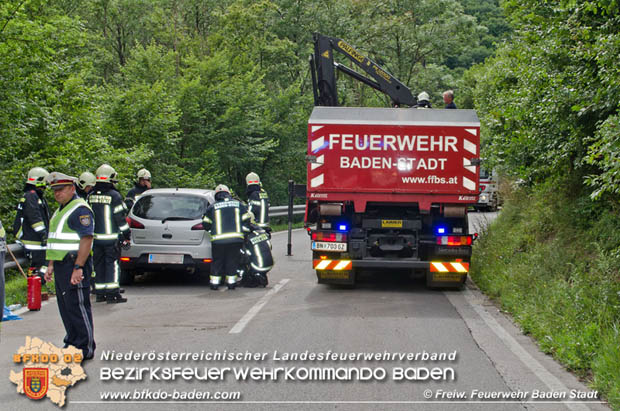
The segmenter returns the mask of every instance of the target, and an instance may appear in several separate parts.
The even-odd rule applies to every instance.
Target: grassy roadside
[[[542,350],[588,381],[592,387],[605,395],[614,409],[620,408],[620,210],[610,211],[580,195],[578,187],[564,181],[555,181],[535,190],[522,189],[507,196],[502,213],[476,244],[472,259],[471,276],[485,293],[499,302],[504,310],[512,314],[525,333],[534,337]]]
[[[7,307],[13,304],[20,304],[23,306],[27,306],[27,280],[16,270],[5,270],[5,304]],[[42,287],[42,291],[46,292],[50,295],[54,294],[55,287],[52,279],[52,282],[48,283]]]

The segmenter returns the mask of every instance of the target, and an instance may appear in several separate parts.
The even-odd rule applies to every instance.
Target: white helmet
[[[96,182],[115,183],[118,181],[118,175],[113,167],[107,164],[102,164],[96,171]]]
[[[45,180],[49,173],[48,173],[46,169],[39,167],[35,167],[29,170],[26,183],[33,185],[36,187],[43,187],[47,184]]]
[[[150,180],[151,178],[151,174],[147,169],[143,168],[144,169],[140,169],[137,173],[137,177],[138,179],[143,178],[141,179],[146,179]]]
[[[246,175],[246,184],[249,185],[256,184],[260,184],[260,180],[259,175],[253,172],[250,172],[250,173]]]
[[[230,190],[227,186],[223,184],[219,184],[215,189],[215,194],[217,194],[221,192],[225,192],[229,194],[230,194]]]
[[[84,189],[88,186],[94,186],[96,183],[96,176],[89,172],[83,172],[79,177],[78,181],[77,182],[77,186],[82,190],[86,190]]]
[[[427,92],[423,91],[417,96],[417,100],[420,101],[429,101],[430,99],[430,98]]]

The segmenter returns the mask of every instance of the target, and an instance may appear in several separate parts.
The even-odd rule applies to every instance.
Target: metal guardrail
[[[269,216],[272,217],[277,217],[288,216],[288,206],[274,206],[269,208]],[[303,204],[301,205],[294,205],[293,208],[293,214],[303,214],[305,211],[305,205]]]
[[[20,244],[14,243],[12,244],[8,244],[7,246],[15,256],[19,264],[23,266],[28,263],[28,259],[24,255],[24,249]],[[288,215],[288,206],[273,206],[269,208],[269,217],[282,217]],[[16,268],[17,266],[11,257],[8,250],[5,255],[5,262],[4,269]],[[303,214],[305,211],[305,205],[293,205],[293,214]]]
[[[24,251],[23,247],[19,244],[8,244],[7,246],[13,254],[19,263],[22,266],[28,262],[28,259],[24,255]],[[13,260],[11,256],[8,251],[5,254],[5,260],[4,269],[14,268],[18,266]]]

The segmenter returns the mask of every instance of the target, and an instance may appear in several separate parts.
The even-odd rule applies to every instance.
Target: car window
[[[162,220],[168,218],[199,219],[204,215],[209,204],[206,199],[197,196],[172,194],[163,194],[158,195],[151,195],[141,196],[133,207],[132,211],[135,216],[142,218],[154,220]]]
[[[489,173],[486,169],[482,168],[480,170],[480,178],[482,179],[486,179],[490,178],[490,174]]]

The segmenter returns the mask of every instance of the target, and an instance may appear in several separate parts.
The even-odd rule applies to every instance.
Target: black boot
[[[122,297],[119,292],[116,294],[111,294],[106,296],[107,303],[110,304],[123,303],[127,302],[127,298]]]
[[[96,298],[95,302],[105,302],[106,300],[106,295],[102,294],[96,294]]]

